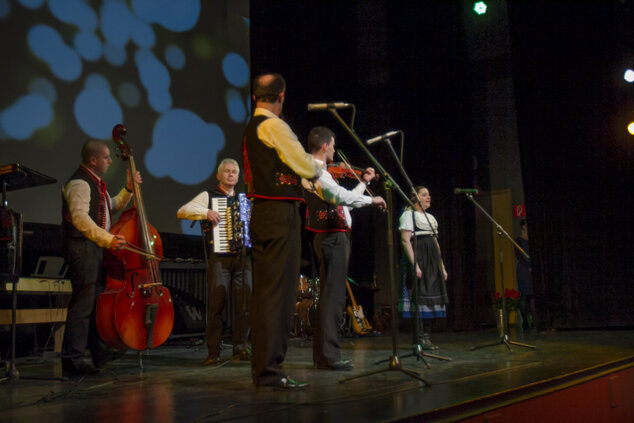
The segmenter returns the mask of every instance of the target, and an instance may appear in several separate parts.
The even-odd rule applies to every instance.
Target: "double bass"
[[[139,185],[132,176],[133,188],[134,206],[126,210],[112,228],[110,233],[124,235],[127,242],[123,249],[108,254],[104,259],[104,265],[106,269],[106,289],[98,298],[96,316],[98,332],[105,343],[113,348],[142,350],[160,346],[168,337],[172,331],[174,320],[173,302],[170,292],[160,281],[159,262],[162,255],[162,243],[159,235],[155,228],[148,223]],[[136,175],[136,167],[131,149],[123,137],[127,132],[124,125],[118,124],[113,129],[113,138],[122,159],[128,162],[130,175]]]

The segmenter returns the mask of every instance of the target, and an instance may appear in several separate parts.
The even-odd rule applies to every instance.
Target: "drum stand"
[[[395,303],[396,297],[396,286],[394,278],[394,271],[395,267],[394,258],[393,221],[392,189],[395,188],[404,199],[411,204],[408,198],[402,191],[393,179],[370,152],[355,132],[340,116],[334,108],[327,109],[340,123],[343,127],[370,159],[374,164],[378,172],[384,176],[383,182],[386,194],[387,210],[387,235],[389,276],[391,296],[392,350],[392,355],[388,358],[389,364],[387,368],[368,372],[349,377],[339,379],[340,384],[351,380],[380,373],[391,371],[398,371],[420,381],[426,386],[430,386],[429,382],[422,378],[418,372],[402,367],[398,354],[397,341],[397,336],[398,328],[397,324]]]

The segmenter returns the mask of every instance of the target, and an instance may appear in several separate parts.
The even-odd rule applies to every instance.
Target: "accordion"
[[[214,253],[238,253],[243,247],[250,248],[251,244],[249,232],[249,223],[251,215],[251,204],[244,193],[240,193],[235,198],[217,197],[211,197],[211,208],[220,214],[222,218],[219,224],[213,227],[209,221],[204,221],[203,228],[209,239],[209,232],[211,232],[211,241]]]

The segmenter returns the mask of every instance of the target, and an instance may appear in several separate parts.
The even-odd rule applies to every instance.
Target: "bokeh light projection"
[[[60,224],[61,186],[78,165],[80,147],[89,136],[110,142],[113,125],[124,123],[128,128],[127,142],[132,146],[137,166],[144,176],[143,193],[149,218],[159,231],[200,233],[199,227],[190,228],[176,219],[176,210],[202,190],[214,188],[216,163],[227,156],[240,160],[241,135],[249,116],[249,31],[248,0],[204,2],[200,0],[108,0],[87,2],[82,0],[0,0],[0,37],[15,41],[0,45],[1,54],[12,59],[12,66],[0,68],[0,75],[6,87],[0,94],[0,165],[17,162],[57,179],[58,184],[12,192],[9,198],[10,206],[23,213],[27,222]],[[117,160],[111,143],[114,162],[105,178],[111,192],[116,193],[124,180],[126,163]]]

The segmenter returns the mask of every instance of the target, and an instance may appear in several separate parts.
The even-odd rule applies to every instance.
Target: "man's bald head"
[[[252,93],[255,100],[257,102],[275,103],[279,99],[280,95],[284,93],[286,89],[286,84],[284,79],[279,73],[266,73],[258,76],[253,80]]]
[[[86,165],[90,164],[91,157],[95,157],[99,156],[104,149],[109,149],[106,143],[102,141],[95,139],[88,139],[84,144],[81,151],[82,163]]]

